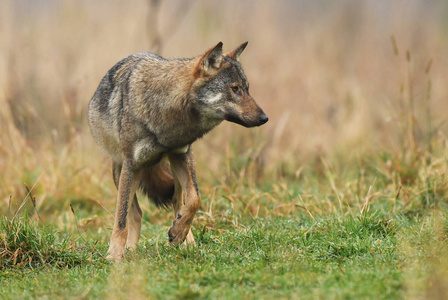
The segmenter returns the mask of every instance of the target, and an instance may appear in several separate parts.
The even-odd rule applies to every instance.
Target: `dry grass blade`
[[[364,203],[360,213],[362,215],[360,216],[365,216],[369,209],[370,204],[369,203],[370,200],[378,194],[372,194],[372,189],[377,179],[376,176],[372,184],[372,185],[369,186],[369,189],[367,195],[366,195]]]
[[[27,194],[20,205],[16,210],[15,212],[12,220],[14,221],[18,213],[23,207],[26,204],[27,200],[30,196],[31,192],[37,184],[42,176],[43,176],[44,172],[42,172],[39,176],[38,178],[33,185],[31,189],[28,189],[28,188],[25,183],[25,185],[27,189]]]
[[[25,183],[25,187],[27,191],[27,193],[32,201],[33,206],[35,210],[35,212],[38,217],[38,218],[43,225],[43,222],[41,217],[40,217],[36,203],[36,198],[33,196],[31,191]]]
[[[71,211],[73,215],[75,220],[75,224],[79,235],[76,239],[75,241],[81,238],[85,241],[84,236],[86,233],[86,231],[85,230],[82,234],[81,231],[81,229],[80,231],[78,220],[74,209],[71,203],[69,205]]]

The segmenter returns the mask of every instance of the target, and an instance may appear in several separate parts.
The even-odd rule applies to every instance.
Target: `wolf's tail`
[[[149,199],[151,199],[155,205],[159,207],[168,208],[172,206],[172,200],[174,192],[174,180],[170,170],[168,161],[162,160],[161,162],[155,165],[151,166],[145,168],[142,175],[140,185],[139,187],[143,194],[147,195]]]

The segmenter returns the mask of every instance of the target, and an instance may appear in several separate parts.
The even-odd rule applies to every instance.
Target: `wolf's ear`
[[[222,63],[223,57],[222,49],[223,43],[219,42],[217,45],[210,49],[204,54],[200,57],[199,64],[198,64],[196,72],[197,72],[201,75],[205,75],[212,74],[212,73],[220,68]]]
[[[245,42],[238,47],[232,50],[225,53],[224,55],[233,59],[234,59],[239,62],[239,57],[241,54],[245,49],[248,43],[249,42]]]

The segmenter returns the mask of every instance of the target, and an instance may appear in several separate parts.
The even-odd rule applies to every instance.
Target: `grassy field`
[[[115,266],[104,259],[108,239],[103,233],[91,232],[78,236],[49,227],[38,226],[25,218],[13,221],[2,219],[1,231],[9,233],[4,243],[0,291],[4,299],[85,297],[90,298],[225,298],[272,298],[276,297],[312,299],[317,298],[405,298],[411,297],[432,299],[446,295],[446,251],[447,221],[436,214],[410,218],[399,214],[391,215],[376,213],[363,216],[338,216],[311,218],[304,215],[300,217],[269,217],[245,220],[233,215],[233,220],[238,220],[238,225],[223,221],[216,223],[214,230],[203,226],[195,226],[196,247],[186,248],[174,248],[166,243],[167,226],[144,224],[143,239],[136,253],[128,253],[125,261]]]
[[[439,1],[327,1],[139,1],[49,1],[41,2],[0,0],[0,235],[0,299],[50,298],[183,299],[286,299],[446,299],[448,295],[448,141],[447,137],[448,79],[448,5]],[[86,106],[103,75],[117,60],[139,51],[156,51],[167,57],[195,56],[221,40],[227,50],[249,39],[249,45],[241,58],[251,85],[251,93],[271,119],[265,126],[250,130],[225,122],[194,145],[202,203],[192,227],[197,246],[176,248],[168,244],[168,232],[173,220],[172,211],[161,210],[140,196],[143,213],[142,239],[136,252],[127,252],[122,263],[113,264],[105,260],[112,225],[116,193],[111,174],[111,163],[92,141],[86,122]]]
[[[419,234],[411,230],[404,232],[397,228],[419,223],[411,220],[394,220],[375,215],[365,217],[331,218],[314,220],[309,218],[265,218],[243,221],[237,226],[231,226],[227,223],[218,224],[215,230],[196,228],[197,247],[184,249],[168,246],[166,242],[166,226],[145,226],[143,242],[136,253],[129,253],[125,262],[114,266],[102,259],[107,247],[104,237],[89,234],[75,242],[60,232],[56,234],[51,228],[39,228],[27,223],[5,224],[1,226],[24,227],[20,229],[26,239],[11,241],[11,251],[21,248],[15,267],[9,266],[2,275],[2,294],[11,298],[38,297],[64,297],[68,295],[85,297],[140,298],[260,298],[288,297],[301,298],[361,298],[394,298],[404,295],[407,258],[401,255],[399,248],[403,234]],[[13,259],[5,262],[12,266]],[[28,246],[20,245],[23,241]]]
[[[446,293],[448,257],[447,253],[448,223],[446,216],[447,179],[445,174],[447,163],[446,150],[443,155],[421,157],[412,170],[390,171],[391,177],[382,168],[376,168],[388,155],[383,153],[377,157],[365,158],[357,164],[339,165],[338,160],[321,175],[317,175],[315,169],[304,171],[299,182],[282,179],[274,183],[270,180],[256,184],[235,178],[229,182],[241,182],[234,186],[216,187],[204,195],[203,204],[193,228],[197,247],[175,248],[167,243],[167,232],[171,224],[170,212],[159,211],[152,205],[145,203],[142,238],[137,252],[128,252],[123,263],[114,265],[105,260],[112,221],[106,210],[92,208],[98,215],[93,215],[80,201],[58,226],[43,225],[37,210],[31,210],[18,218],[12,210],[0,220],[1,254],[0,293],[5,298],[47,297],[116,298],[243,298],[373,298],[443,298]],[[412,174],[416,172],[412,182],[394,189],[394,177]],[[231,167],[235,177],[247,170]]]

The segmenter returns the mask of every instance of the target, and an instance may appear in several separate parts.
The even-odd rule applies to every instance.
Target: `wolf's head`
[[[198,112],[203,120],[210,120],[211,123],[226,120],[248,127],[260,126],[264,124],[268,121],[268,117],[258,105],[249,93],[249,83],[244,72],[239,60],[241,54],[246,47],[248,43],[246,42],[233,50],[225,53],[222,50],[222,42],[210,49],[198,59],[193,73],[194,81],[192,87],[196,100],[196,108]]]

